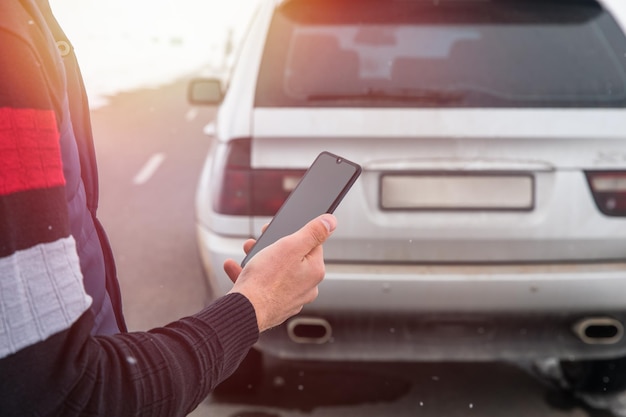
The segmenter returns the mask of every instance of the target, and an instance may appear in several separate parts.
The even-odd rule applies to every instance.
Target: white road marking
[[[141,185],[146,183],[154,174],[165,159],[165,153],[156,153],[150,157],[150,159],[146,162],[142,168],[133,179],[133,184],[137,185]]]
[[[185,115],[185,117],[186,121],[190,122],[194,120],[196,118],[198,114],[198,109],[195,107],[193,107],[189,109]]]

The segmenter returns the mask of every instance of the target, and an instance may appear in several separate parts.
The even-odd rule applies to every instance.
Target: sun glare
[[[236,0],[232,1],[204,0],[50,0],[54,12],[73,45],[81,67],[92,106],[97,107],[106,103],[106,97],[137,88],[156,86],[203,68],[217,72],[222,71],[227,61],[226,51],[230,42],[238,42],[259,0]]]
[[[248,20],[258,0],[238,0],[226,2],[219,0],[51,0],[52,7],[67,32],[74,32],[78,35],[87,33],[102,34],[115,32],[138,36],[142,35],[149,36],[165,34],[183,36],[188,35],[205,36],[209,35],[218,36],[229,28],[236,30]]]

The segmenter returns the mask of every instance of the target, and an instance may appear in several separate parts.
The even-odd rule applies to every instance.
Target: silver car
[[[612,12],[611,5],[589,0],[420,1],[390,0],[269,0],[262,3],[239,50],[235,66],[227,79],[193,80],[189,99],[196,104],[219,104],[213,145],[200,180],[197,196],[197,231],[201,255],[216,298],[229,290],[232,284],[221,268],[226,258],[242,259],[242,242],[259,235],[319,151],[330,151],[363,165],[362,175],[336,212],[340,227],[324,246],[327,271],[318,299],[295,318],[261,336],[255,355],[257,366],[260,353],[286,359],[385,361],[472,360],[556,361],[572,387],[593,390],[597,369],[626,367],[619,358],[626,356],[626,110],[626,41],[622,14]],[[619,390],[617,377],[603,386]]]

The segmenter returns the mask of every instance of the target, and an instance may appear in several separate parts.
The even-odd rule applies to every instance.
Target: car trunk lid
[[[623,237],[626,232],[625,222],[604,215],[596,208],[584,171],[621,169],[626,161],[626,119],[622,110],[610,109],[579,110],[461,109],[431,110],[397,109],[284,109],[261,108],[254,111],[251,165],[255,168],[306,168],[319,152],[326,150],[362,164],[363,174],[336,212],[341,225],[324,249],[328,261],[390,263],[445,263],[528,262],[622,259],[626,249]],[[257,218],[256,230],[268,219]]]

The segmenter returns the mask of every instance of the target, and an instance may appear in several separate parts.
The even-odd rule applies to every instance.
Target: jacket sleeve
[[[3,416],[55,415],[66,416],[185,416],[197,406],[217,384],[232,374],[258,336],[254,311],[248,300],[239,294],[232,294],[220,299],[196,315],[179,320],[164,327],[145,332],[125,333],[112,336],[96,337],[88,336],[94,319],[89,311],[67,330],[56,334],[44,341],[28,347],[0,360],[0,407]]]
[[[226,296],[197,314],[151,331],[100,337],[91,336],[94,319],[89,307],[91,300],[84,289],[75,242],[70,232],[62,162],[59,147],[58,117],[47,77],[29,42],[22,35],[3,29],[1,20],[7,14],[0,13],[0,175],[0,415],[5,416],[80,416],[85,415],[132,416],[183,416],[193,409],[218,383],[232,373],[259,335],[254,310],[247,298],[237,294]],[[26,27],[31,36],[37,36],[36,28]],[[3,2],[5,8],[17,2]]]

